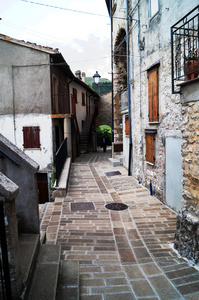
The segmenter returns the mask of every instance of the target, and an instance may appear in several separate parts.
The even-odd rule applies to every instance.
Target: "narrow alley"
[[[127,175],[127,171],[123,166],[112,167],[107,160],[111,156],[111,152],[100,152],[81,155],[71,166],[69,185],[66,197],[57,197],[54,203],[48,203],[41,224],[41,230],[46,231],[46,244],[61,244],[61,260],[75,260],[79,262],[80,291],[80,299],[85,300],[93,299],[98,300],[165,299],[199,299],[199,273],[197,269],[191,266],[183,259],[178,256],[172,247],[176,225],[176,213],[149,194],[148,190],[137,182],[133,177]],[[106,209],[105,205],[111,203],[122,203],[128,205],[127,209],[118,211]]]

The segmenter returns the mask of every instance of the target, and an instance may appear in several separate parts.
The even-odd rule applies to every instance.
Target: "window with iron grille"
[[[85,93],[82,92],[82,105],[85,106]]]
[[[32,127],[23,127],[23,139],[24,145],[23,143],[24,148],[40,148],[40,130],[39,126],[34,126]]]
[[[77,89],[73,88],[73,96],[75,100],[75,103],[77,103]]]
[[[181,19],[171,27],[171,66],[172,88],[172,94],[181,93],[181,84],[185,81],[187,81],[198,78],[199,74],[199,56],[198,52],[199,44],[199,5],[198,5]]]
[[[149,122],[159,122],[159,95],[158,89],[159,91],[158,82],[158,78],[159,64],[154,67],[148,70],[148,110]]]

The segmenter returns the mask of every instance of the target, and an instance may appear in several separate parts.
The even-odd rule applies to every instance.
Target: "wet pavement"
[[[80,300],[100,300],[163,299],[167,300],[174,299],[181,299],[194,300],[199,299],[199,272],[176,253],[172,248],[176,224],[176,213],[162,203],[156,198],[150,195],[148,190],[137,182],[132,176],[128,176],[127,170],[123,166],[112,167],[108,160],[111,155],[110,150],[105,153],[100,152],[81,155],[72,165],[70,175],[67,197],[57,197],[54,203],[48,203],[40,228],[46,232],[47,243],[61,244],[61,259],[79,261],[80,283]],[[110,203],[122,203],[129,207],[123,211],[110,210],[104,207]]]

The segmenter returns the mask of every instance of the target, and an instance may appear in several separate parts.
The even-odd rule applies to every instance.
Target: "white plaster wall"
[[[82,130],[82,121],[85,121],[87,113],[86,112],[86,95],[87,93],[88,102],[89,104],[89,97],[91,94],[87,91],[88,90],[76,82],[72,82],[70,85],[70,94],[74,93],[73,92],[73,88],[76,88],[77,90],[77,96],[76,111],[76,115],[78,123],[80,134]],[[92,115],[94,112],[94,100],[92,95],[90,98],[90,114]],[[85,95],[85,106],[82,105],[82,91]]]
[[[85,94],[85,103],[86,101],[86,92],[84,88],[79,85],[78,83],[74,82],[73,81],[70,85],[70,94],[73,94],[73,88],[77,89],[77,96],[76,111],[76,115],[78,123],[80,134],[82,130],[82,120],[84,121],[86,117],[86,106],[83,106],[82,103],[82,92],[84,92]]]
[[[49,164],[51,164],[53,160],[52,143],[52,121],[50,115],[42,114],[29,114],[25,115],[16,115],[15,120],[16,130],[14,135],[13,115],[1,116],[0,119],[0,131],[2,135],[3,135],[13,143],[15,144],[15,140],[17,141],[16,146],[23,151],[35,161],[40,165],[40,169],[46,168]],[[40,126],[40,142],[41,146],[40,149],[34,149],[24,150],[23,145],[23,132],[22,130],[24,126]]]

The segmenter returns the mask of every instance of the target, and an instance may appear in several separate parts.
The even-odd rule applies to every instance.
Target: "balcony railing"
[[[199,73],[199,55],[198,51],[199,45],[199,5],[191,11],[175,24],[171,28],[171,53],[172,75],[172,93],[180,93],[180,87],[177,85],[185,81],[191,80],[198,77]]]
[[[66,114],[67,112],[67,95],[63,94],[54,94],[52,97],[52,114]]]

